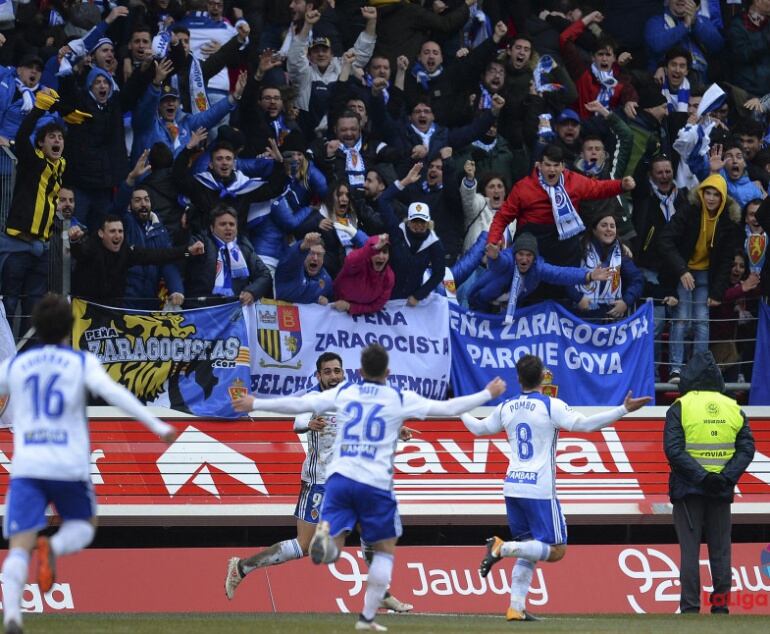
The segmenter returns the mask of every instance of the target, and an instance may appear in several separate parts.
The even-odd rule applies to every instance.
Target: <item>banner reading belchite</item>
[[[126,387],[145,404],[167,407],[201,416],[234,418],[240,416],[232,409],[231,400],[248,390],[250,378],[247,335],[241,306],[237,303],[178,312],[138,311],[112,308],[75,299],[72,304],[75,321],[73,329],[73,346],[90,351],[98,357],[111,377]]]
[[[648,395],[654,397],[653,348],[653,322],[652,305],[647,303],[625,320],[599,325],[585,322],[554,302],[545,302],[517,310],[512,324],[506,326],[501,315],[476,314],[450,303],[450,328],[452,339],[452,385],[456,396],[470,394],[484,387],[488,381],[499,375],[507,381],[508,389],[500,401],[520,394],[520,389],[516,377],[515,364],[522,355],[529,354],[539,355],[547,369],[544,393],[561,398],[571,405],[602,406],[621,404],[629,389],[637,396]]]

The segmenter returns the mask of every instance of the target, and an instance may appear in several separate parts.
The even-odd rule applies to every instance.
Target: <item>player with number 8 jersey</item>
[[[633,398],[629,391],[622,405],[587,417],[569,407],[564,401],[541,394],[545,368],[541,359],[533,355],[523,355],[516,365],[521,394],[498,405],[488,417],[480,421],[467,414],[460,415],[464,424],[474,435],[490,435],[505,431],[511,448],[511,455],[503,486],[509,527],[514,541],[503,542],[498,536],[487,539],[486,554],[480,565],[480,576],[487,577],[493,565],[505,557],[517,557],[511,578],[511,601],[505,617],[510,621],[539,620],[525,610],[526,597],[537,561],[556,562],[563,558],[566,551],[567,537],[566,524],[556,493],[556,450],[559,430],[590,432],[609,425],[627,413],[638,409],[650,401],[650,397]]]
[[[405,420],[411,418],[420,419],[430,415],[453,416],[470,410],[505,392],[505,382],[498,378],[490,382],[485,389],[474,394],[445,401],[429,400],[413,392],[401,392],[387,385],[389,359],[386,351],[379,344],[372,344],[363,350],[361,356],[361,384],[348,382],[328,391],[309,393],[302,396],[271,399],[257,399],[251,396],[243,396],[233,404],[238,411],[258,409],[293,414],[309,411],[336,411],[338,428],[331,461],[327,467],[327,482],[320,522],[310,545],[310,554],[314,563],[333,563],[338,559],[347,534],[358,524],[363,539],[374,548],[374,556],[369,570],[364,606],[354,629],[364,631],[386,631],[385,627],[375,622],[374,618],[390,582],[396,543],[403,531],[393,490],[393,460],[400,431]]]

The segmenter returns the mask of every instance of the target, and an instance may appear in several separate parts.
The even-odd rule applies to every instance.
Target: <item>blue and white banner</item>
[[[759,305],[757,337],[755,351],[754,364],[751,381],[751,388],[749,398],[749,405],[770,405],[770,306],[760,301]]]
[[[391,372],[388,381],[393,388],[412,390],[428,398],[440,400],[445,398],[449,382],[450,360],[450,345],[448,303],[445,297],[433,295],[415,307],[407,306],[405,300],[392,300],[378,313],[352,317],[328,306],[263,301],[245,309],[251,356],[251,392],[267,398],[302,393],[316,385],[316,360],[321,353],[329,351],[340,354],[348,380],[359,380],[360,351],[370,343],[379,343],[389,352]]]
[[[241,416],[232,409],[231,400],[248,392],[249,382],[249,354],[245,324],[240,304],[236,303],[213,307],[175,312],[136,311],[109,307],[74,299],[72,303],[74,322],[72,339],[74,348],[88,350],[98,357],[111,377],[128,389],[145,404],[171,408],[201,416],[233,418]]]
[[[648,395],[654,398],[653,333],[653,307],[649,302],[625,320],[603,325],[594,325],[580,319],[556,303],[546,302],[517,310],[512,324],[504,325],[503,316],[472,313],[455,304],[450,305],[450,326],[452,341],[452,387],[456,396],[469,394],[481,389],[496,376],[502,376],[509,388],[500,401],[520,394],[515,368],[516,361],[525,354],[534,354],[542,359],[547,369],[545,393],[558,397],[575,406],[607,406],[621,404],[629,389],[637,396]]]

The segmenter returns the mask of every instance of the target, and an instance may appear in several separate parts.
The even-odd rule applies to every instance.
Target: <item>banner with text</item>
[[[389,384],[398,389],[410,389],[430,399],[444,399],[448,385],[450,365],[450,345],[448,303],[444,297],[433,295],[415,307],[407,306],[405,300],[391,300],[381,312],[353,317],[320,304],[291,304],[264,300],[245,309],[251,355],[252,393],[266,397],[281,396],[304,392],[315,385],[316,360],[321,353],[328,351],[341,355],[348,379],[355,380],[360,366],[360,351],[370,343],[379,343],[388,351],[390,358]]]
[[[571,405],[602,406],[621,404],[629,389],[637,396],[646,395],[654,397],[653,334],[653,306],[648,302],[626,320],[600,325],[585,322],[554,302],[544,302],[537,305],[517,310],[513,324],[504,325],[503,316],[473,313],[455,305],[449,306],[452,353],[451,381],[455,395],[470,394],[484,387],[488,381],[499,375],[508,382],[508,390],[500,400],[520,394],[520,388],[516,379],[515,364],[522,355],[531,354],[539,356],[547,368],[544,393],[564,399]]]
[[[239,303],[177,312],[136,311],[120,308],[112,308],[75,299],[72,303],[74,320],[72,343],[76,348],[90,351],[98,357],[112,378],[126,387],[145,404],[167,407],[196,415],[233,418],[239,415],[231,407],[231,399],[248,391],[249,381],[249,353],[247,335],[242,309]]]
[[[749,405],[770,405],[770,306],[760,302],[759,307],[757,337],[755,349],[754,368],[752,373]]]

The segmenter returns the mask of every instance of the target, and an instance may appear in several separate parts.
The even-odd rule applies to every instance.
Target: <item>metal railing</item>
[[[7,218],[10,211],[16,177],[17,159],[15,155],[8,146],[0,146],[0,232],[4,232],[6,227]]]
[[[70,247],[68,232],[71,226],[71,220],[60,217],[58,211],[54,218],[50,240],[48,285],[49,291],[58,293],[65,296],[69,296],[71,292],[71,273],[72,267]]]

